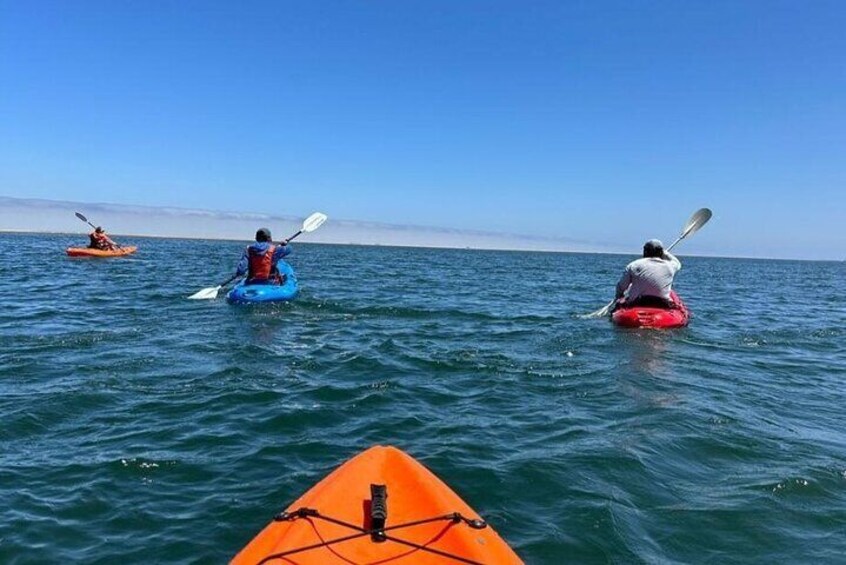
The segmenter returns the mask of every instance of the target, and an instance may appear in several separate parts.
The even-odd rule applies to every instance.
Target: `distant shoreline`
[[[74,215],[76,210],[84,210],[89,217],[109,219],[109,226],[122,228],[121,236],[162,239],[212,241],[249,241],[257,225],[275,226],[274,231],[279,235],[279,225],[293,231],[302,220],[300,215],[280,215],[118,204],[76,202],[0,196],[0,233],[31,233],[78,234],[87,229]],[[639,242],[627,245],[559,236],[546,236],[446,227],[398,224],[332,218],[318,233],[309,235],[307,243],[408,248],[486,250],[504,252],[524,252],[610,255],[635,258],[639,256]],[[679,257],[715,257],[737,259],[786,260],[842,263],[841,252],[827,253],[782,253],[769,247],[737,249],[741,254],[725,256],[718,253],[729,248],[691,246],[684,247]]]
[[[603,251],[576,251],[481,247],[435,246],[392,244],[386,243],[322,242],[297,241],[297,245],[361,247],[384,247],[402,249],[425,249],[490,252],[531,253],[581,255],[605,255],[625,257],[638,257],[636,253],[607,252]],[[208,241],[237,242],[250,243],[250,238],[200,237],[137,234],[108,232],[110,236],[117,238],[132,238],[166,240]],[[736,260],[775,261],[827,263],[842,263],[844,260],[830,259],[806,259],[736,256],[728,256],[697,254],[678,254],[682,258],[706,258]],[[8,229],[0,229],[0,235],[58,235],[79,236],[83,232],[51,231],[39,231]]]
[[[297,240],[296,245],[308,245],[380,247],[424,249],[445,249],[475,251],[488,251],[526,253],[541,253],[618,255],[624,256],[631,254],[614,252],[552,250],[510,248],[467,246],[451,246],[445,245],[441,246],[402,244],[377,243],[339,242],[320,242]],[[172,240],[241,242],[249,243],[253,240],[249,238],[205,237],[177,236],[108,232],[109,237],[120,238],[161,239]],[[14,234],[23,235],[27,234],[42,235],[63,235],[74,236],[87,235],[87,232],[56,231],[4,229],[0,227],[0,234]]]
[[[78,229],[86,229],[74,215],[77,209],[99,220],[108,216],[111,228],[121,227],[123,235],[180,238],[202,240],[240,241],[253,233],[257,224],[296,227],[303,219],[298,215],[278,215],[228,212],[171,207],[159,207],[96,203],[73,202],[0,196],[0,232],[53,233],[79,233]],[[332,218],[320,232],[310,236],[308,242],[362,245],[461,249],[465,248],[478,249],[559,252],[619,252],[620,248],[602,243],[563,237],[553,237],[457,228],[383,223],[374,221],[361,221]]]

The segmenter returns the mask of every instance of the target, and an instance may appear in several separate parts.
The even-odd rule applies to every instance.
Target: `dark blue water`
[[[236,553],[272,516],[346,458],[376,443],[397,445],[421,460],[479,510],[528,563],[749,563],[844,562],[846,537],[846,267],[832,263],[686,258],[676,288],[695,315],[689,328],[667,332],[618,330],[605,320],[580,320],[576,315],[602,307],[628,257],[612,256],[298,245],[292,258],[303,292],[294,304],[257,308],[185,300],[185,296],[228,277],[242,248],[238,243],[137,239],[140,250],[134,257],[108,260],[68,260],[62,251],[77,237],[0,235],[0,563],[223,562]]]

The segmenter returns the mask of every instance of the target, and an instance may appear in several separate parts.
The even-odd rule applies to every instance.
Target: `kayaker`
[[[104,250],[113,250],[117,248],[117,244],[108,237],[102,227],[97,226],[94,231],[89,234],[89,248]]]
[[[675,275],[681,268],[681,264],[676,257],[669,253],[664,251],[662,241],[652,238],[643,245],[643,257],[628,264],[616,287],[617,306],[625,305],[630,306],[638,305],[670,308],[674,306],[671,297],[672,285]]]
[[[256,233],[255,237],[256,243],[251,244],[245,249],[237,266],[236,275],[241,276],[247,275],[246,284],[285,284],[285,275],[279,273],[277,267],[278,261],[291,253],[291,249],[285,239],[277,245],[273,244],[270,230],[266,228],[261,228]]]

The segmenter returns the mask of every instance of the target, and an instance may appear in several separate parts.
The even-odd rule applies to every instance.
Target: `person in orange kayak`
[[[664,251],[662,241],[653,238],[644,244],[643,257],[628,264],[616,287],[616,306],[646,306],[664,308],[672,308],[674,305],[671,298],[672,285],[675,275],[681,268],[681,264],[677,258],[668,252]]]
[[[117,248],[117,244],[108,237],[102,227],[97,226],[95,230],[89,234],[89,248],[104,250],[113,250]]]
[[[284,284],[285,280],[284,274],[280,274],[277,268],[278,261],[291,253],[291,248],[285,239],[277,245],[273,244],[270,229],[262,228],[256,232],[255,238],[256,242],[248,246],[243,253],[237,267],[236,276],[248,276],[244,284]]]

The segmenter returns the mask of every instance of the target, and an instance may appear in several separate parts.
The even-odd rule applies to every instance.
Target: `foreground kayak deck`
[[[102,258],[107,257],[118,257],[128,255],[133,253],[137,250],[137,246],[126,246],[113,250],[103,250],[91,248],[67,248],[66,251],[67,255],[73,257],[98,257]]]
[[[282,563],[287,564],[366,564],[379,563],[428,565],[456,563],[516,564],[522,562],[509,546],[451,489],[415,459],[395,447],[375,446],[350,459],[309,490],[279,515],[233,558],[232,564]],[[378,485],[385,485],[386,497],[383,506]],[[383,507],[386,511],[384,525],[379,525]]]
[[[237,284],[226,296],[227,301],[232,304],[245,304],[264,303],[283,302],[293,300],[298,293],[299,287],[293,268],[285,261],[280,260],[277,265],[278,271],[286,276],[286,282],[281,285],[267,284],[255,284],[247,285],[242,282]]]
[[[690,315],[686,305],[676,293],[672,291],[671,298],[678,308],[671,309],[639,306],[618,308],[613,314],[611,318],[614,324],[622,327],[639,328],[652,328],[659,329],[685,327],[689,322]]]

